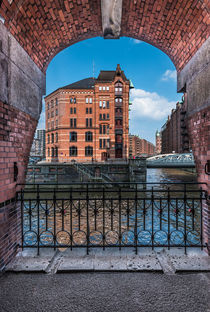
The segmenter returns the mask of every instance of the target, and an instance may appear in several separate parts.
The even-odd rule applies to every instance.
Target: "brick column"
[[[16,192],[21,188],[16,185],[19,183],[24,183],[29,154],[34,134],[41,110],[42,95],[45,93],[45,76],[25,51],[15,39],[0,21],[0,271],[4,268],[9,261],[13,258],[17,251],[18,245],[20,241],[20,211],[19,206],[15,204],[15,200]]]
[[[28,158],[33,138],[37,123],[37,121],[25,113],[7,104],[5,104],[0,101],[0,269],[4,267],[16,253],[20,237],[20,211],[19,206],[15,204],[15,198],[16,192],[21,188],[16,185],[19,183],[24,183],[25,179],[25,174],[28,162]],[[15,171],[19,172],[15,178]]]
[[[208,184],[201,187],[206,190],[210,197],[210,175],[205,174],[205,166],[207,162],[210,158],[210,107],[208,107],[196,113],[189,117],[188,122],[188,128],[190,140],[195,160],[198,177],[198,182],[204,182]],[[210,249],[210,200],[209,199],[204,203],[203,210],[203,238],[204,243],[207,243]]]

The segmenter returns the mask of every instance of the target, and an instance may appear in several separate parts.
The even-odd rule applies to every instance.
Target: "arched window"
[[[51,157],[54,157],[54,147],[52,147],[51,150]]]
[[[115,94],[122,94],[123,89],[123,85],[119,80],[115,85]]]
[[[48,133],[48,144],[50,144],[50,135]]]
[[[75,146],[71,146],[69,149],[69,156],[77,156],[77,147]]]
[[[70,142],[77,142],[77,132],[73,132],[75,131],[69,133],[69,138]]]
[[[51,143],[54,143],[54,134],[52,132],[51,137]]]
[[[93,140],[93,136],[92,132],[88,131],[90,132],[86,132],[85,135],[85,141],[88,142],[92,142]]]
[[[118,80],[115,84],[115,87],[122,87],[123,86],[122,82]]]
[[[91,146],[86,146],[85,149],[85,156],[93,156],[93,147]]]
[[[50,148],[48,148],[48,157],[50,157]]]
[[[56,144],[58,141],[58,133],[56,131]]]
[[[122,103],[122,98],[120,97],[116,97],[115,100],[116,103]]]
[[[58,147],[55,147],[55,157],[58,157]]]

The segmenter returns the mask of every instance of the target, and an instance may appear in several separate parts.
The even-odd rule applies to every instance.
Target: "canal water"
[[[169,183],[174,183],[181,182],[179,183],[185,182],[183,183],[193,182],[197,182],[197,177],[196,173],[193,173],[182,169],[168,168],[147,168],[147,182],[153,182],[157,183],[161,182],[164,183],[171,182]]]
[[[171,183],[187,183],[196,182],[196,174],[178,169],[170,169],[159,168],[155,169],[147,169],[147,182],[153,182],[160,185],[148,185],[147,190],[138,192],[138,200],[135,199],[135,191],[130,193],[122,192],[119,199],[119,193],[115,192],[110,196],[109,191],[103,195],[99,192],[99,196],[94,197],[94,194],[87,199],[82,197],[84,192],[73,194],[74,200],[70,199],[67,192],[63,193],[63,198],[56,197],[56,202],[49,198],[40,200],[38,206],[36,201],[26,199],[23,208],[24,216],[23,221],[24,245],[57,246],[67,246],[71,247],[78,246],[100,246],[120,245],[125,246],[137,244],[141,246],[175,245],[179,246],[200,244],[201,220],[201,208],[198,187],[195,185],[187,187],[186,200],[183,196],[184,185],[170,184]],[[151,196],[154,196],[154,200],[151,200]]]

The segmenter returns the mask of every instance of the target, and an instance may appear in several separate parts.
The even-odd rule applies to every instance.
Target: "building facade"
[[[94,161],[104,161],[110,159],[127,159],[129,146],[128,138],[129,128],[129,94],[131,86],[129,81],[121,69],[118,64],[115,71],[101,71],[98,78],[87,78],[64,87],[60,88],[49,95],[45,97],[46,119],[46,157],[47,161],[57,161],[61,162],[74,160],[79,162]]]
[[[177,103],[175,109],[172,109],[171,114],[168,118],[167,122],[165,123],[161,129],[162,143],[162,154],[173,153],[186,153],[190,151],[190,146],[187,128],[186,123],[187,99],[187,96],[186,94],[182,97],[182,101]]]
[[[156,143],[155,150],[155,154],[161,154],[162,148],[162,138],[161,131],[160,133],[157,129],[156,134]]]
[[[132,158],[138,156],[151,156],[155,154],[155,146],[150,142],[144,139],[141,139],[139,136],[130,134],[129,137],[129,157]]]
[[[45,158],[45,130],[43,129],[37,129],[35,134],[31,149],[30,156],[38,156],[42,158]]]

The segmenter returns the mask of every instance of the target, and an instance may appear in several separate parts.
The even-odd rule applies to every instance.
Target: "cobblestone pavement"
[[[184,274],[175,274],[169,275],[154,273],[129,273],[83,273],[61,274],[39,274],[5,273],[0,278],[0,312],[6,312],[10,311],[19,312],[48,311],[52,312],[56,311],[89,312],[113,312],[166,312],[210,312],[210,273]]]

